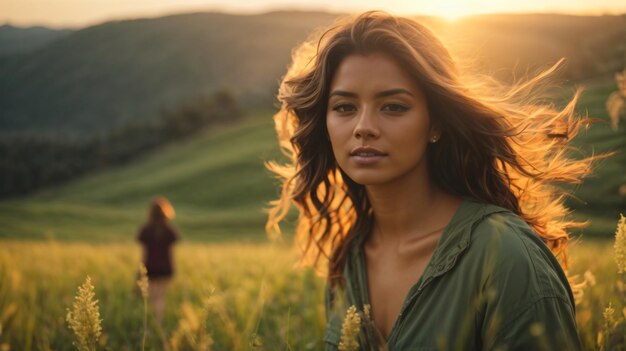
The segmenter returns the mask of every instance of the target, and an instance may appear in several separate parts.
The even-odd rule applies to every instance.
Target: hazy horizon
[[[111,1],[97,0],[86,2],[79,0],[57,0],[53,2],[42,0],[6,0],[0,7],[0,24],[7,24],[18,27],[42,26],[52,28],[80,28],[110,21],[158,17],[170,15],[197,12],[219,12],[233,14],[257,14],[276,11],[321,11],[333,13],[352,13],[375,9],[387,11],[393,14],[411,16],[435,16],[453,20],[461,17],[485,14],[508,14],[543,13],[573,15],[618,15],[626,13],[626,2],[615,0],[600,0],[593,4],[583,1],[554,0],[549,2],[538,0],[528,0],[522,3],[510,1],[490,2],[479,0],[443,0],[436,3],[429,2],[401,0],[390,1],[384,7],[372,0],[358,1],[346,1],[339,4],[330,0],[284,2],[280,0],[251,0],[244,3],[234,3],[222,0],[167,0],[163,1],[143,0],[128,2],[121,0]]]

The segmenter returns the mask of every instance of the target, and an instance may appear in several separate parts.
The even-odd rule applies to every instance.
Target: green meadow
[[[177,275],[170,286],[162,329],[157,327],[150,314],[146,350],[199,350],[195,342],[202,335],[210,336],[213,344],[212,350],[284,349],[301,350],[320,350],[323,330],[325,325],[322,290],[323,281],[310,270],[294,270],[295,252],[281,244],[185,244],[175,248]],[[91,277],[99,304],[103,332],[99,349],[114,350],[139,350],[143,335],[143,302],[135,284],[139,252],[137,247],[129,244],[115,244],[61,243],[54,241],[5,241],[0,252],[0,318],[3,328],[0,345],[8,345],[10,350],[72,350],[73,335],[66,325],[66,309],[72,306],[74,295],[87,276]],[[200,320],[206,320],[206,327],[199,329]]]
[[[166,312],[162,328],[158,327],[149,314],[146,344],[146,350],[323,350],[322,338],[325,322],[323,303],[323,279],[310,269],[294,267],[298,256],[290,245],[275,243],[252,244],[232,243],[184,243],[175,248],[177,273],[168,291]],[[139,248],[129,243],[63,243],[51,240],[29,241],[4,240],[0,253],[0,321],[2,328],[0,347],[10,350],[72,350],[73,336],[65,321],[67,311],[72,305],[74,295],[87,276],[91,276],[99,306],[103,332],[97,349],[108,350],[140,350],[143,336],[143,301],[135,285]],[[569,272],[581,286],[582,295],[576,309],[579,333],[586,350],[593,350],[606,345],[605,350],[616,350],[625,343],[619,337],[626,332],[626,290],[622,282],[626,277],[618,276],[613,257],[613,249],[608,241],[580,240],[571,249]],[[612,303],[614,323],[607,325],[604,311]],[[200,340],[209,341],[210,347],[202,347]]]
[[[245,240],[264,241],[263,226],[266,216],[263,209],[278,193],[270,175],[264,168],[264,162],[279,157],[270,112],[252,116],[237,125],[218,127],[216,131],[210,130],[190,140],[160,149],[143,157],[128,165],[90,176],[69,184],[40,192],[26,198],[0,202],[0,238],[27,239],[51,239],[65,241],[73,240],[107,242],[133,241],[138,226],[144,221],[149,201],[156,195],[163,195],[171,200],[177,212],[176,226],[180,229],[185,240],[201,241]]]

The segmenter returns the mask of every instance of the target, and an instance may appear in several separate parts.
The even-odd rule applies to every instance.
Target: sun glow
[[[587,15],[622,14],[626,12],[626,2],[622,0],[573,1],[569,0],[502,0],[496,1],[478,0],[395,0],[382,2],[375,0],[348,0],[344,1],[328,0],[305,1],[261,0],[234,1],[230,0],[146,0],[124,1],[96,0],[85,1],[73,0],[0,0],[0,23],[9,22],[14,25],[22,26],[43,25],[63,28],[91,25],[115,19],[152,17],[175,13],[214,11],[241,14],[251,14],[279,10],[300,10],[327,11],[335,13],[357,13],[368,10],[384,10],[396,15],[414,15],[437,16],[449,21],[455,21],[466,16],[494,13],[562,13]]]
[[[451,22],[456,21],[463,17],[474,14],[470,9],[465,8],[461,6],[453,6],[449,4],[444,4],[441,9],[441,12],[437,15],[444,19]]]
[[[444,0],[442,1],[434,2],[429,6],[427,8],[423,8],[424,12],[440,17],[448,21],[455,21],[463,17],[470,15],[476,14],[481,12],[480,7],[470,3],[463,1]]]

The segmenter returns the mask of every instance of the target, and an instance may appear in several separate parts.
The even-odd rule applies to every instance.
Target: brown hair
[[[575,115],[574,108],[579,91],[565,108],[558,109],[542,100],[538,90],[545,78],[555,71],[560,63],[526,82],[503,88],[486,79],[470,81],[460,75],[449,52],[429,29],[411,20],[378,12],[367,12],[325,31],[318,41],[305,42],[294,53],[293,62],[281,84],[278,96],[282,108],[274,117],[280,146],[291,162],[283,166],[271,161],[267,166],[283,180],[280,198],[272,203],[267,224],[267,231],[280,233],[279,222],[285,218],[292,202],[300,210],[295,238],[302,251],[302,261],[319,267],[327,262],[321,256],[329,259],[329,280],[332,284],[341,274],[348,246],[356,233],[370,230],[372,222],[371,208],[363,186],[354,182],[341,171],[335,161],[326,129],[326,114],[330,81],[341,61],[348,55],[381,52],[396,60],[424,91],[432,121],[442,132],[439,142],[428,147],[427,156],[431,180],[447,192],[503,207],[521,216],[549,246],[565,267],[566,259],[567,229],[583,226],[565,219],[564,194],[555,187],[560,183],[578,183],[590,170],[591,158],[576,160],[567,156],[570,149],[564,143],[576,135],[583,121]]]
[[[156,196],[152,201],[150,205],[149,212],[148,221],[147,225],[150,226],[159,225],[168,221],[174,219],[175,215],[174,209],[170,202],[167,198],[160,196]]]

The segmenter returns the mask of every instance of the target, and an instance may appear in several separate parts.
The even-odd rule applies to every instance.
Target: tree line
[[[60,184],[90,172],[102,170],[112,166],[122,164],[132,160],[139,155],[168,143],[185,139],[213,125],[237,120],[243,115],[232,93],[225,91],[220,91],[211,95],[205,95],[190,100],[173,110],[162,110],[158,119],[154,122],[128,123],[103,134],[85,138],[61,136],[48,133],[6,134],[0,137],[0,199],[27,194],[45,187]]]

